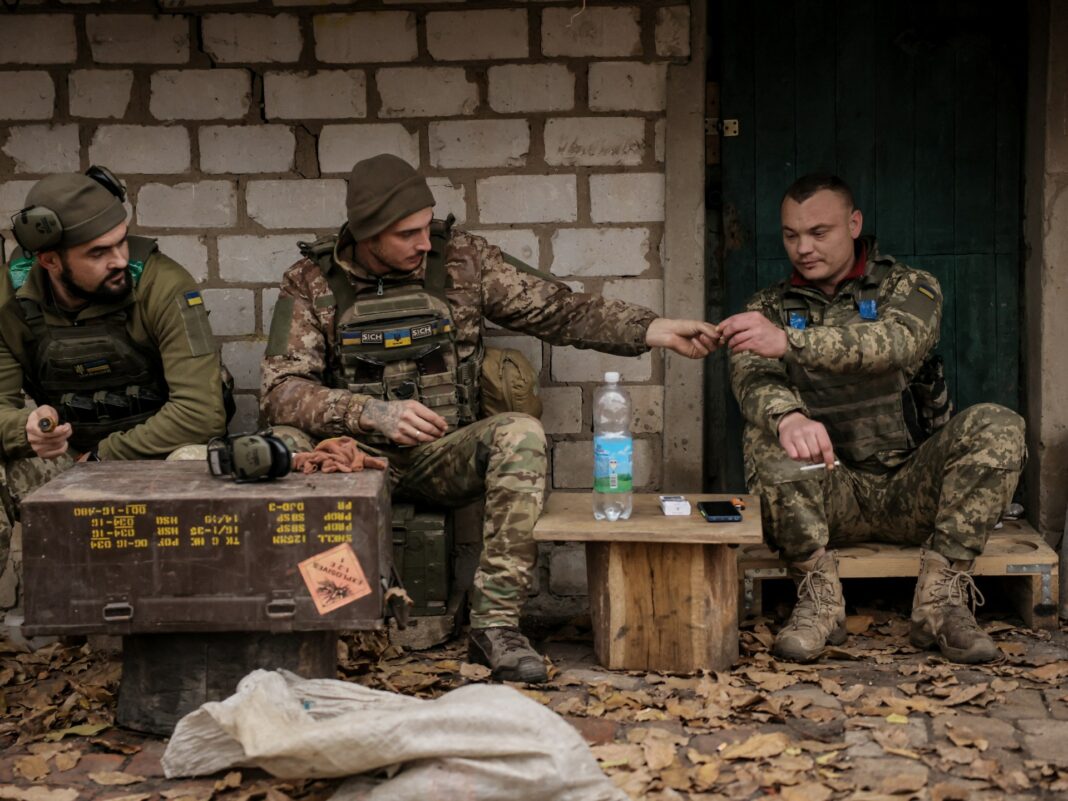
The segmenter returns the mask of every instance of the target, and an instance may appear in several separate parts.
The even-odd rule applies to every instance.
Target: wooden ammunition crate
[[[390,496],[385,472],[372,470],[350,474],[292,474],[276,481],[240,484],[210,476],[204,462],[137,462],[81,463],[26,498],[22,506],[26,634],[138,634],[169,632],[276,632],[381,628],[383,624],[383,578],[390,575],[392,560]],[[363,597],[320,615],[297,564],[345,543],[351,544],[370,590]]]
[[[975,561],[974,574],[977,578],[997,577],[1025,624],[1032,628],[1056,628],[1059,584],[1057,554],[1030,525],[1022,521],[1006,521],[1002,528],[991,533],[984,553]],[[848,602],[849,580],[867,578],[917,577],[919,571],[920,549],[873,543],[837,549],[840,570]],[[739,547],[738,557],[742,607],[746,615],[755,616],[762,614],[764,585],[766,581],[786,579],[787,573],[784,564],[762,544]]]

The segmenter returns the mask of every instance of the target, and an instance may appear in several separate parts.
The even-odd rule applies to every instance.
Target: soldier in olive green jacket
[[[0,513],[0,567],[7,563],[12,524],[23,496],[78,461],[162,459],[184,445],[201,444],[225,431],[226,415],[219,358],[201,296],[187,270],[158,251],[154,240],[128,236],[123,187],[107,170],[94,167],[86,174],[58,174],[42,179],[28,192],[26,208],[11,219],[19,247],[0,278],[0,479],[4,488]],[[37,405],[31,409],[26,404],[27,394]]]

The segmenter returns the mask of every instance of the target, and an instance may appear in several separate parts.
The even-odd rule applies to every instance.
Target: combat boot
[[[525,636],[515,627],[494,627],[481,629],[472,629],[469,636],[469,661],[490,667],[492,678],[501,681],[511,681],[533,683],[541,683],[547,681],[547,673],[543,658],[533,648]]]
[[[916,586],[911,617],[910,642],[917,648],[926,649],[937,646],[948,660],[961,663],[979,663],[992,661],[998,657],[999,651],[992,639],[976,622],[973,612],[974,608],[983,604],[984,600],[968,571],[972,563],[951,562],[935,551],[923,550],[920,571]]]
[[[845,627],[845,608],[835,552],[829,551],[818,557],[812,557],[806,561],[793,563],[788,566],[789,573],[798,585],[798,600],[787,624],[777,633],[772,650],[775,656],[797,662],[810,662],[818,657],[827,643],[838,645],[845,641],[847,634]]]

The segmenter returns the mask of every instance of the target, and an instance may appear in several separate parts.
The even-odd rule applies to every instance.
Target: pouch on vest
[[[520,351],[508,348],[497,348],[487,346],[481,372],[481,393],[480,416],[484,418],[509,411],[523,413],[539,419],[542,412],[538,376],[532,365]]]
[[[918,444],[931,436],[948,422],[954,411],[953,404],[948,392],[943,359],[938,354],[931,354],[923,364],[907,388],[904,406],[906,421],[911,435]]]

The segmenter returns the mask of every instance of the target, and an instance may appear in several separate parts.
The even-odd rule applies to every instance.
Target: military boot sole
[[[827,645],[839,646],[846,641],[848,635],[844,621],[829,633],[824,643],[814,650],[803,648],[800,643],[793,642],[787,639],[782,641],[776,640],[773,645],[772,652],[777,658],[797,662],[805,663],[815,661],[820,656]]]
[[[541,658],[529,657],[522,657],[515,667],[502,667],[494,668],[486,654],[473,642],[469,640],[468,649],[468,661],[473,663],[482,665],[491,669],[491,678],[497,681],[532,683],[544,683],[548,681],[548,675],[544,662]]]
[[[976,664],[994,661],[1000,656],[1000,652],[995,643],[988,637],[976,641],[967,648],[956,648],[941,640],[926,629],[923,625],[912,622],[909,639],[911,644],[919,650],[939,650],[945,658],[952,662],[966,664]]]

